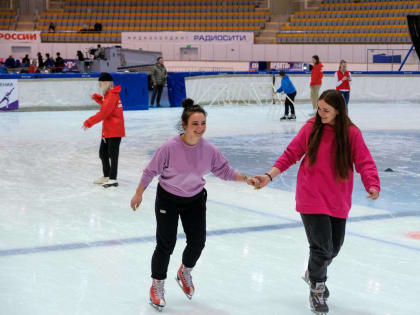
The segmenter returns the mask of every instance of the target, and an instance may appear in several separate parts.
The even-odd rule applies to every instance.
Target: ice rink
[[[154,198],[157,182],[156,178],[145,192],[142,205],[136,213],[131,210],[129,204],[144,168],[158,146],[177,133],[176,126],[181,114],[181,108],[163,108],[146,111],[124,112],[127,137],[121,142],[118,177],[120,187],[105,189],[91,182],[102,174],[98,154],[101,126],[97,125],[86,132],[81,129],[82,123],[95,111],[41,112],[0,112],[0,188],[0,315],[125,315],[158,314],[149,304],[150,262],[155,244]],[[308,286],[300,279],[306,268],[309,250],[304,230],[295,208],[294,195],[297,164],[263,190],[256,191],[243,183],[225,182],[211,175],[207,175],[207,244],[193,274],[196,293],[191,301],[187,300],[174,279],[185,243],[183,232],[180,227],[177,246],[171,258],[166,286],[166,314],[217,315],[277,314],[286,315],[311,314],[308,305]],[[353,104],[350,99],[350,117],[362,131],[380,172],[382,191],[378,201],[369,201],[356,174],[352,208],[348,222],[345,243],[339,255],[329,268],[330,313],[342,315],[420,315],[420,104],[375,103]],[[250,175],[267,172],[300,128],[311,108],[310,104],[298,104],[297,122],[280,122],[270,106],[220,106],[206,107],[208,114],[206,138],[217,145],[235,168]]]

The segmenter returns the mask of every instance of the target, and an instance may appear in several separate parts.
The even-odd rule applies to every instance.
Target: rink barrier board
[[[95,106],[89,95],[100,92],[97,79],[101,73],[39,73],[31,74],[26,73],[22,74],[1,74],[0,79],[17,79],[19,84],[19,105],[20,109],[35,107],[64,107],[83,108]],[[420,71],[404,71],[400,72],[382,71],[365,72],[361,71],[350,72],[353,76],[351,96],[351,101],[384,101],[395,100],[420,102],[420,95],[417,88],[420,83]],[[147,73],[112,73],[116,84],[122,86],[121,98],[125,110],[145,110],[149,108],[150,91],[148,82]],[[184,72],[168,73],[167,88],[169,107],[180,107],[183,99],[188,95],[184,78],[206,76],[223,78],[243,76],[244,78],[251,77],[255,78],[259,75],[271,74],[276,76],[275,89],[281,84],[277,76],[278,72],[259,71],[251,72]],[[296,101],[310,101],[309,77],[310,71],[289,72],[288,73],[298,92]],[[335,89],[334,71],[325,71],[321,90]],[[415,78],[409,81],[406,78]]]

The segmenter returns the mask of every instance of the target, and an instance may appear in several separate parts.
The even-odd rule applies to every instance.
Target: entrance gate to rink
[[[203,105],[227,105],[231,104],[240,105],[254,104],[263,105],[273,104],[273,84],[268,82],[252,83],[243,83],[239,82],[225,83],[219,83],[215,82],[203,88],[201,96],[197,99],[197,103]]]
[[[273,76],[270,74],[221,74],[219,75],[210,75],[190,77],[185,78],[187,97],[194,99],[197,104],[211,106],[216,105],[220,106],[231,105],[245,105],[254,104],[268,107],[267,116],[267,120],[278,120],[284,111],[284,104],[288,95],[275,93],[276,89],[273,83]],[[293,102],[289,99],[295,106],[296,110],[300,110]],[[302,114],[306,117],[306,114]]]

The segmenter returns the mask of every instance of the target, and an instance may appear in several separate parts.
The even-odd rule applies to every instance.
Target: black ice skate
[[[303,280],[307,283],[309,287],[311,287],[311,283],[309,279],[309,273],[307,269],[305,273],[306,274],[302,277],[302,281]],[[329,297],[330,293],[327,286],[325,284],[325,287],[324,298],[326,302]]]
[[[285,116],[283,116],[279,119],[282,121],[284,121],[288,119],[288,117],[284,115]]]
[[[289,120],[296,120],[296,116],[293,114],[289,116],[288,119]]]
[[[323,282],[318,282],[315,284],[311,284],[309,299],[310,305],[312,312],[313,312],[318,315],[323,315],[327,314],[329,310],[328,306],[324,297],[325,289],[325,283]]]

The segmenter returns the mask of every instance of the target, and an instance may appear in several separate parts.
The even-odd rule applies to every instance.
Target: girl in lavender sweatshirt
[[[164,290],[164,282],[167,276],[167,271],[169,260],[175,246],[177,235],[178,218],[180,217],[186,236],[187,245],[183,253],[182,263],[177,273],[177,281],[186,296],[191,299],[194,292],[194,286],[192,282],[191,271],[199,258],[205,245],[206,233],[206,207],[207,193],[204,188],[205,182],[203,176],[211,172],[222,180],[244,181],[253,186],[256,181],[230,167],[228,162],[218,149],[202,137],[206,129],[206,113],[202,107],[196,104],[190,99],[185,99],[182,103],[184,109],[181,119],[183,133],[170,139],[157,149],[152,159],[145,169],[135,194],[131,201],[131,207],[134,211],[141,205],[143,192],[155,176],[160,175],[155,204],[155,212],[157,224],[156,235],[157,244],[152,259],[152,285],[150,289],[150,301],[152,306],[158,310],[162,310],[165,305]]]
[[[330,294],[325,284],[327,277],[327,267],[338,254],[344,240],[346,220],[351,207],[353,184],[353,167],[361,175],[361,179],[370,199],[376,200],[379,196],[380,182],[376,166],[359,130],[351,121],[347,115],[345,101],[341,93],[335,90],[326,90],[319,98],[317,115],[305,124],[275,163],[272,169],[264,175],[255,175],[256,188],[261,188],[265,186],[275,177],[303,158],[297,177],[296,200],[296,209],[301,215],[310,247],[310,255],[307,270],[303,279],[310,285],[310,298],[311,306],[316,313],[323,314],[328,312],[326,300]]]

